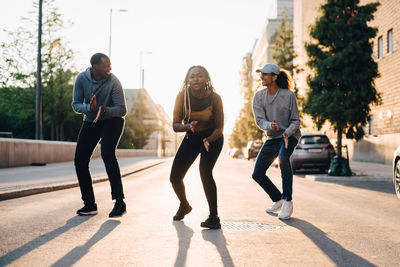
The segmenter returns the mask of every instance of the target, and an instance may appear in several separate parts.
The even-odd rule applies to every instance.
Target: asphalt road
[[[173,222],[172,218],[178,206],[178,201],[169,182],[170,161],[128,176],[123,179],[128,212],[122,218],[112,219],[107,217],[113,205],[108,182],[94,184],[99,214],[91,217],[77,217],[74,212],[81,207],[79,188],[74,188],[24,197],[0,202],[0,266],[109,266],[399,266],[400,250],[400,201],[395,197],[391,183],[369,182],[328,183],[306,180],[302,174],[294,177],[294,212],[291,220],[279,220],[276,215],[268,215],[264,211],[270,204],[269,198],[250,177],[255,162],[222,156],[217,163],[214,173],[218,189],[219,212],[223,225],[222,230],[204,230],[198,224],[208,216],[208,208],[200,180],[197,161],[187,173],[185,181],[188,199],[194,210],[181,222]],[[267,172],[280,187],[279,169],[273,168]]]

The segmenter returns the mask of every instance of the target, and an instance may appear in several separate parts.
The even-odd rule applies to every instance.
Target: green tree
[[[289,71],[292,77],[300,71],[298,66],[293,63],[294,58],[297,56],[294,49],[293,38],[293,22],[288,17],[287,13],[287,9],[285,9],[282,15],[283,19],[280,20],[280,27],[276,31],[271,40],[271,50],[273,51],[272,58],[278,66],[284,69]]]
[[[142,149],[148,142],[150,135],[156,130],[160,131],[159,127],[156,125],[157,117],[157,106],[150,106],[152,102],[147,93],[140,89],[134,102],[133,109],[125,118],[125,123],[124,130],[119,143],[118,148],[127,148]]]
[[[305,45],[309,60],[307,64],[314,73],[308,77],[309,90],[304,103],[304,111],[311,115],[316,125],[320,130],[325,121],[329,121],[337,133],[338,156],[341,158],[342,133],[346,133],[346,137],[360,140],[364,135],[364,128],[370,115],[370,104],[380,104],[380,96],[375,89],[374,80],[378,75],[377,66],[372,57],[372,46],[371,39],[375,37],[377,30],[368,26],[368,22],[372,20],[379,3],[371,3],[360,7],[358,0],[328,0],[320,9],[322,14],[311,28],[310,34],[313,39]]]
[[[54,7],[54,0],[46,0],[43,4],[42,53],[42,89],[44,138],[52,140],[75,140],[80,125],[81,117],[72,111],[71,106],[73,79],[76,74],[73,64],[73,51],[67,48],[60,35],[64,26],[63,21],[58,9]],[[0,130],[10,130],[14,132],[16,137],[33,138],[35,106],[36,56],[37,38],[37,19],[35,15],[35,19],[27,18],[22,18],[21,25],[14,31],[8,31],[10,42],[1,42],[0,77],[0,96],[4,101],[0,107],[0,115],[15,119],[14,122],[2,123]],[[66,134],[64,128],[67,123],[68,129]],[[37,2],[33,6],[37,11]],[[36,11],[31,13],[36,15]]]
[[[230,146],[232,148],[234,147],[241,148],[246,146],[249,140],[261,140],[263,136],[263,131],[260,130],[255,123],[252,108],[252,102],[255,92],[257,88],[253,90],[252,69],[251,55],[250,53],[245,57],[243,59],[243,64],[241,74],[241,80],[242,88],[244,92],[243,106],[240,111],[229,140]]]
[[[118,148],[142,149],[148,142],[149,135],[155,130],[151,125],[147,125],[143,123],[143,121],[138,118],[136,114],[130,114],[126,116],[124,130],[119,143]]]

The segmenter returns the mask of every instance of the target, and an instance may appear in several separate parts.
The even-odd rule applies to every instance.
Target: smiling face
[[[190,87],[192,90],[197,91],[201,90],[205,88],[205,84],[209,81],[209,77],[207,77],[207,74],[201,68],[197,68],[195,67],[189,72],[189,76],[188,79]]]
[[[268,87],[272,85],[276,80],[277,79],[277,75],[272,73],[261,73],[260,77],[262,82],[262,85]]]
[[[94,75],[95,77],[99,77],[100,79],[104,79],[108,78],[111,74],[111,63],[109,58],[107,57],[102,57],[100,62],[98,64],[94,64],[93,67],[94,71]]]

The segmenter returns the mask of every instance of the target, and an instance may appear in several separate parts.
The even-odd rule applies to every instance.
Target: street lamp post
[[[41,80],[41,49],[42,21],[42,0],[39,0],[39,5],[38,28],[38,41],[37,62],[36,85],[36,103],[35,126],[35,139],[38,140],[42,140],[43,138],[42,125],[42,103]]]
[[[147,52],[141,51],[140,52],[140,56],[139,60],[140,66],[140,85],[141,87],[139,88],[144,88],[144,74],[143,59],[143,55],[153,54],[151,53],[153,52],[145,51]]]
[[[112,51],[111,49],[112,45],[111,47],[112,41],[112,14],[113,10],[114,9],[110,8],[110,19],[109,23],[110,21],[109,28],[109,58],[111,58],[111,51]],[[128,12],[128,10],[122,9],[120,9],[116,11],[120,12]]]

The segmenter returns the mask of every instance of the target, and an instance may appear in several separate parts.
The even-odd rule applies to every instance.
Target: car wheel
[[[400,160],[398,160],[396,164],[396,166],[394,176],[395,174],[394,181],[394,185],[396,194],[399,199],[400,197]]]

